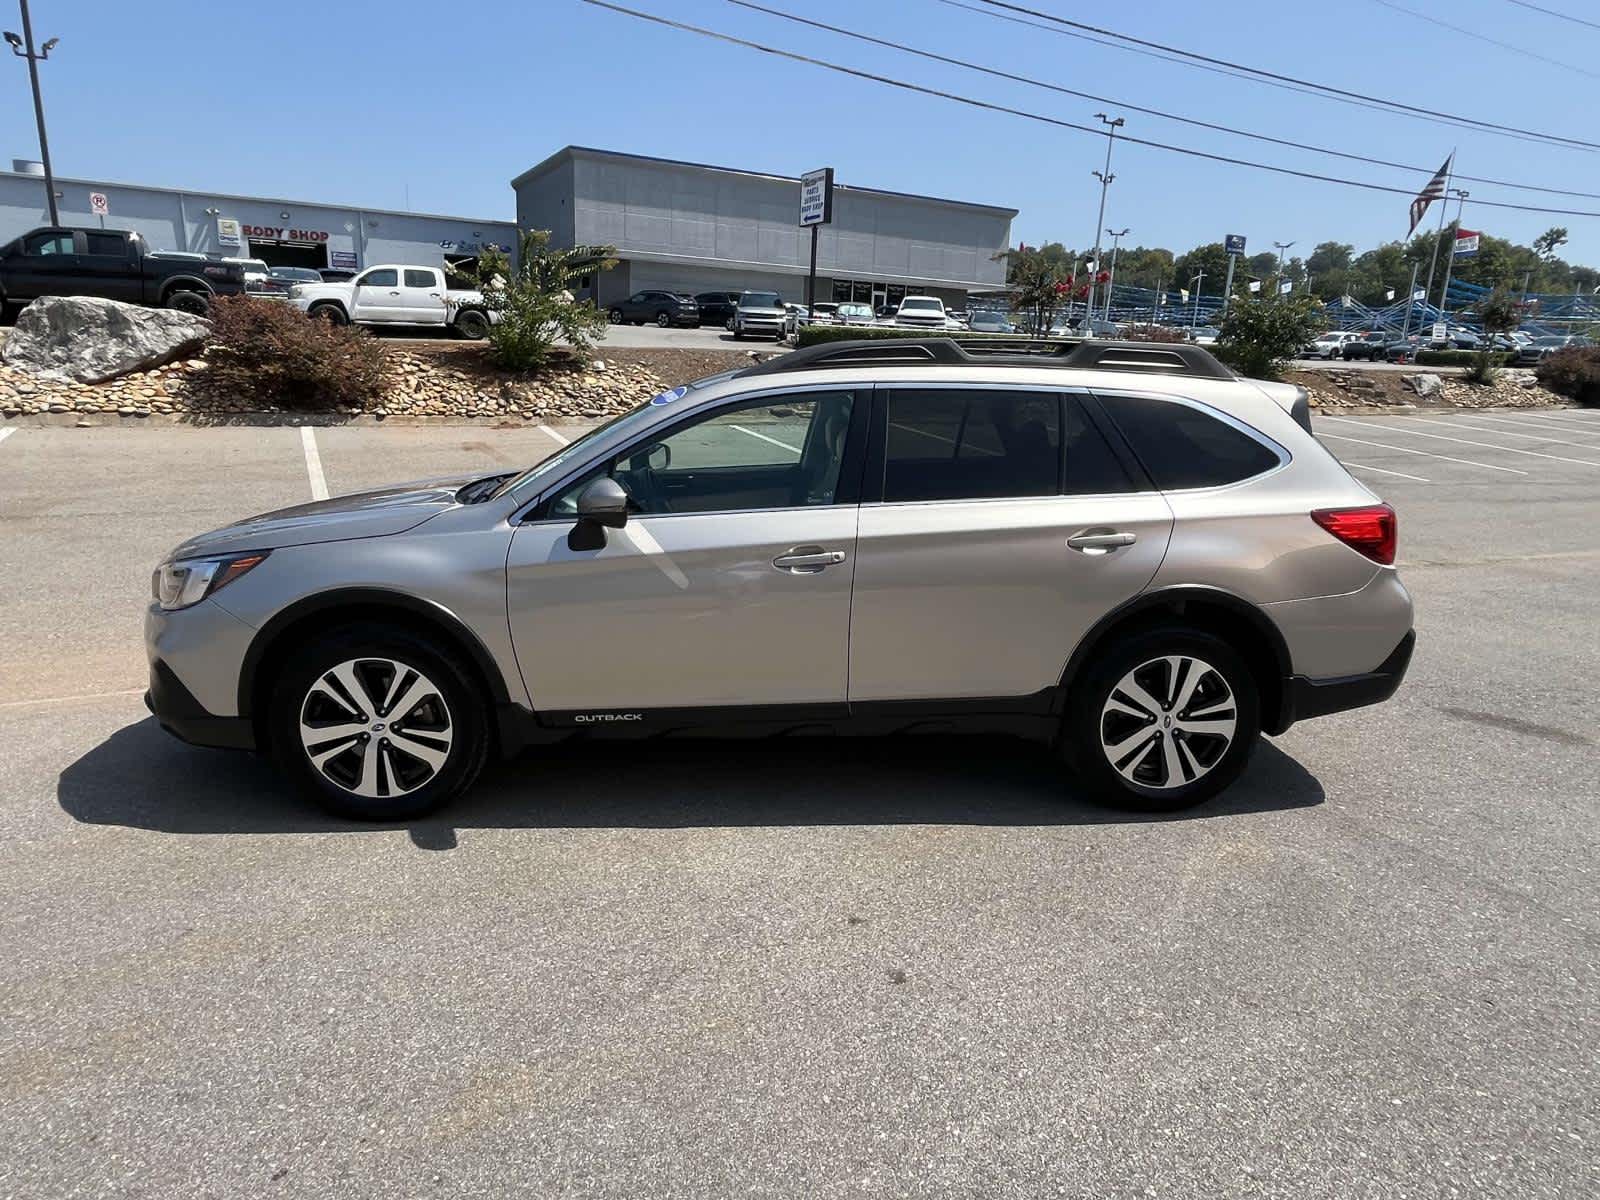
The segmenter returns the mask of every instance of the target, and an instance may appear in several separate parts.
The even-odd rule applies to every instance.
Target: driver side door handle
[[[1105,531],[1097,531],[1084,533],[1067,538],[1067,545],[1071,548],[1087,554],[1096,555],[1107,554],[1116,549],[1132,545],[1138,540],[1136,534],[1129,532]]]
[[[817,573],[829,566],[844,563],[846,556],[842,551],[828,551],[816,546],[800,546],[780,555],[773,560],[774,567],[794,573]]]

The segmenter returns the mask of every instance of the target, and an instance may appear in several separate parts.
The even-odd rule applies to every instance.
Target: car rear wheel
[[[378,625],[360,625],[333,632],[303,646],[291,656],[273,690],[269,713],[272,747],[282,769],[302,793],[333,813],[361,820],[406,820],[432,811],[460,794],[473,782],[487,759],[489,713],[469,670],[445,649],[410,631]]]
[[[608,311],[608,319],[610,324],[615,325],[622,325],[624,320],[622,311],[616,307]]]
[[[656,317],[656,323],[660,328],[665,329],[671,325],[671,316],[665,311],[660,311]]]
[[[165,301],[165,307],[197,316],[208,317],[210,310],[209,296],[203,292],[192,290],[178,290],[169,294]]]
[[[488,336],[490,323],[486,314],[477,310],[467,310],[458,314],[453,326],[460,336],[473,340],[482,340]]]
[[[724,322],[725,329],[731,332],[734,331],[734,319],[730,316]]]
[[[1241,656],[1223,640],[1198,631],[1170,627],[1139,634],[1110,645],[1093,663],[1073,695],[1066,720],[1065,747],[1082,783],[1100,799],[1119,806],[1149,811],[1176,810],[1204,802],[1228,787],[1243,771],[1260,733],[1258,684]]]

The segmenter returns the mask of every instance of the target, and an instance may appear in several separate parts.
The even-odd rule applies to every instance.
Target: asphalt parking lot
[[[1600,659],[1600,411],[1318,418],[1325,443],[1400,511],[1403,574],[1418,603],[1418,655],[1391,704],[1307,723],[1262,746],[1242,782],[1218,803],[1170,819],[1139,819],[1089,806],[1032,747],[987,739],[569,747],[492,769],[466,803],[410,828],[346,825],[300,804],[261,761],[178,745],[144,714],[140,622],[153,565],[185,535],[254,512],[388,480],[521,464],[549,453],[574,429],[408,428],[18,428],[0,435],[0,816],[8,836],[0,889],[0,1146],[0,1197],[470,1196],[1575,1197],[1600,1193],[1600,759],[1594,702]]]

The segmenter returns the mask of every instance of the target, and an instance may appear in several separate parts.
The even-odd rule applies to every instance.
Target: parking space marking
[[[4,442],[9,437],[16,432],[16,427],[0,427],[0,442]]]
[[[954,446],[961,445],[957,440],[922,429],[891,421],[890,425],[905,432],[916,434]],[[992,456],[999,456],[1004,452],[976,445],[970,445],[964,448],[969,449],[976,453],[980,453]]]
[[[555,441],[561,446],[565,446],[570,444],[570,440],[559,433],[547,425],[542,424],[537,426],[538,430]]]
[[[303,452],[313,500],[318,501],[329,499],[329,493],[313,429],[309,424],[300,428]]]
[[[95,693],[79,694],[57,697],[50,697],[28,700],[0,702],[0,710],[6,710],[47,705],[128,697],[142,695],[146,689],[142,688],[134,688]]]
[[[1455,423],[1452,427],[1476,430],[1480,432],[1539,442],[1559,442],[1564,438],[1596,436],[1556,427],[1509,421],[1505,425],[1518,426],[1522,429],[1537,429],[1539,433],[1516,432],[1499,424],[1492,425]],[[1493,418],[1464,414],[1463,419],[1475,422],[1487,421]],[[1585,448],[1593,444],[1579,441],[1571,444],[1576,448]],[[1436,423],[1451,425],[1449,421],[1440,421]]]
[[[1424,483],[1430,482],[1428,479],[1386,468],[1353,462],[1348,460],[1339,460],[1348,468],[1355,468],[1384,474]]]
[[[1327,420],[1336,420],[1348,424],[1408,436],[1416,436],[1496,450],[1500,452],[1514,453],[1551,460],[1600,468],[1600,461],[1574,459],[1517,448],[1456,438],[1445,435],[1431,434],[1412,429],[1353,420],[1348,418],[1323,418]]]
[[[1559,435],[1541,438],[1526,434],[1514,433],[1508,430],[1478,426],[1440,418],[1428,418],[1427,423],[1431,426],[1435,425],[1505,437],[1512,437],[1526,440],[1545,441],[1558,440]],[[1586,448],[1584,444],[1578,443],[1570,448]],[[1525,453],[1532,453],[1528,451],[1517,451]],[[1507,449],[1511,447],[1500,447]]]
[[[1600,427],[1590,431],[1566,422],[1553,420],[1549,423],[1542,423],[1543,414],[1528,413],[1515,418],[1489,413],[1462,414],[1473,420],[1495,422],[1497,426],[1503,425],[1543,431],[1547,431],[1553,436],[1560,434],[1575,434],[1579,436],[1600,436]]]
[[[733,424],[731,428],[749,436],[779,447],[797,455],[802,453],[801,448],[771,437],[741,425]]]
[[[1395,445],[1323,432],[1318,432],[1318,438],[1346,441],[1399,452],[1428,457],[1470,466],[1526,476],[1528,472],[1506,467],[1481,463]]]

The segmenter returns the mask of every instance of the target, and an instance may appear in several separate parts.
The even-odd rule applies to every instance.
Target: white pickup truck
[[[344,324],[448,327],[466,338],[480,339],[487,336],[493,316],[478,290],[450,290],[445,272],[439,268],[397,264],[384,264],[366,268],[349,281],[296,284],[289,291],[289,302],[313,316]]]

